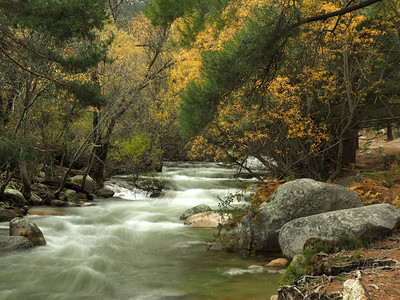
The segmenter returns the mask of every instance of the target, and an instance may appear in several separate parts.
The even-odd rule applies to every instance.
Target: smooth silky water
[[[168,188],[161,198],[150,198],[122,187],[124,178],[119,178],[107,185],[116,191],[115,198],[96,201],[94,207],[46,209],[51,213],[62,215],[27,216],[40,227],[47,241],[47,246],[24,250],[0,252],[0,299],[185,299],[267,299],[277,291],[280,272],[247,268],[251,265],[265,263],[269,259],[253,257],[242,257],[238,255],[206,250],[216,231],[215,229],[202,229],[185,227],[179,217],[185,209],[203,203],[218,209],[217,195],[222,197],[230,192],[235,192],[230,180],[235,171],[212,164],[166,163],[162,176],[167,182]],[[8,223],[0,223],[0,228],[8,227]]]

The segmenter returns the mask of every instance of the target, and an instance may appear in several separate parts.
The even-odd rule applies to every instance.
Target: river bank
[[[300,283],[286,291],[294,295],[293,291],[298,290],[299,294],[293,298],[300,300],[309,297],[313,299],[341,299],[344,289],[344,282],[348,279],[354,279],[359,277],[360,282],[367,292],[368,298],[361,299],[384,299],[395,300],[400,299],[400,293],[398,289],[400,285],[400,231],[391,235],[366,247],[361,247],[352,251],[342,251],[338,254],[325,254],[316,257],[312,267],[317,268],[322,265],[329,265],[329,262],[340,257],[353,262],[354,267],[346,272],[342,272],[339,277],[333,276],[328,271],[325,275],[309,276],[308,283],[304,282]],[[400,207],[400,191],[399,158],[400,138],[388,142],[383,134],[375,136],[364,133],[360,140],[360,148],[357,154],[357,164],[342,177],[334,182],[344,185],[349,189],[357,192],[365,205],[387,203]],[[391,264],[384,266],[379,264],[383,262]],[[286,287],[280,287],[281,292]]]

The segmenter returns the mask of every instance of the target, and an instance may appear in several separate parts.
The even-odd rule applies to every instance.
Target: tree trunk
[[[392,124],[389,120],[387,123],[387,141],[393,141],[394,139],[392,127]]]
[[[107,130],[103,137],[99,132],[96,133],[96,137],[95,144],[92,151],[94,156],[90,173],[91,177],[102,187],[104,183],[105,179],[105,167],[111,138],[114,128],[116,124],[117,120],[125,111],[122,106],[119,111],[113,116],[107,125]],[[93,124],[98,123],[100,119],[98,114],[95,114]]]
[[[26,165],[26,162],[22,161],[20,165],[20,174],[23,186],[22,191],[22,193],[25,198],[25,199],[29,201],[31,197],[31,184],[28,173]]]
[[[108,153],[109,144],[108,140],[106,141],[101,142],[98,144],[94,145],[93,150],[94,157],[91,170],[90,169],[90,174],[93,179],[101,186],[103,186],[105,179],[105,165]]]
[[[356,153],[358,145],[358,128],[356,127],[350,127],[346,132],[344,136],[343,145],[342,167],[348,167],[356,163]]]

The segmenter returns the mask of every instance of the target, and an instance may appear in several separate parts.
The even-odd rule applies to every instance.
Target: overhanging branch
[[[57,84],[61,86],[66,87],[66,84],[56,79],[52,78],[40,73],[34,71],[24,66],[15,59],[0,45],[0,52],[4,54],[3,55],[15,64],[20,68],[25,71],[39,78],[47,79],[48,80]]]
[[[371,5],[378,2],[380,2],[383,0],[367,0],[354,5],[350,6],[328,13],[300,19],[294,26],[295,27],[308,23],[326,20],[332,17],[339,16],[346,14],[351,12]]]

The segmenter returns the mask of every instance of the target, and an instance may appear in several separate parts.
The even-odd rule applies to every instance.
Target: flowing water
[[[90,207],[48,209],[48,212],[62,215],[27,216],[40,227],[47,241],[47,246],[26,250],[0,251],[0,299],[196,299],[269,299],[270,295],[275,294],[281,273],[257,269],[248,269],[250,265],[266,263],[267,259],[254,257],[247,258],[232,254],[206,250],[207,242],[211,241],[216,230],[185,227],[179,217],[185,209],[203,203],[218,209],[217,196],[223,196],[233,191],[231,178],[234,171],[211,164],[170,163],[165,165],[162,176],[166,180],[168,188],[160,198],[150,198],[122,187],[125,179],[119,178],[108,186],[117,192],[114,198],[95,201],[96,206]],[[1,228],[9,227],[7,223],[0,223]]]

